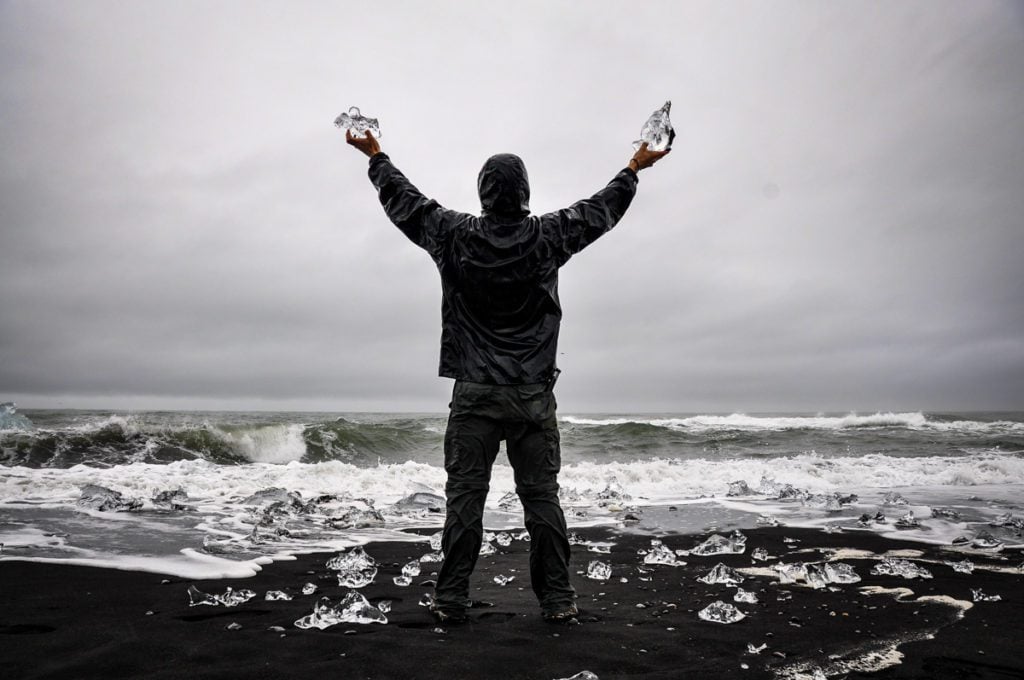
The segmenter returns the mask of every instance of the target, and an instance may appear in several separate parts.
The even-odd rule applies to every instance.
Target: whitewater
[[[18,411],[12,404],[0,407],[0,559],[56,561],[206,578],[249,576],[269,561],[381,539],[418,540],[403,529],[440,526],[443,521],[443,414],[406,414]],[[905,413],[852,414],[615,414],[562,416],[562,499],[570,525],[617,524],[631,530],[664,533],[752,527],[769,519],[786,525],[869,530],[925,542],[946,543],[984,527],[1009,545],[1020,544],[1020,525],[991,526],[998,517],[1019,516],[1024,497],[1024,413]],[[511,469],[499,454],[488,498],[487,528],[522,527],[521,509],[515,502]],[[88,484],[121,496],[126,506],[116,509],[83,502]],[[896,520],[911,511],[920,525],[897,529]],[[864,513],[885,515],[889,521],[857,525]],[[825,507],[827,495],[847,497],[842,507]],[[182,499],[176,506],[160,499],[174,492]],[[795,496],[777,492],[788,484]],[[735,494],[741,480],[748,491]]]

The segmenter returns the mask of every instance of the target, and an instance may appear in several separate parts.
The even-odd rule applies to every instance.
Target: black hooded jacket
[[[448,210],[422,195],[382,152],[370,159],[369,174],[388,217],[406,236],[429,253],[439,269],[442,282],[442,331],[439,375],[446,377],[487,384],[529,384],[549,381],[555,368],[559,327],[562,314],[557,290],[558,269],[574,255],[613,227],[620,220],[635,195],[638,177],[631,169],[623,169],[598,193],[567,208],[540,216],[529,215],[529,182],[524,164],[516,155],[500,154],[488,159],[477,178],[482,211],[480,217]]]

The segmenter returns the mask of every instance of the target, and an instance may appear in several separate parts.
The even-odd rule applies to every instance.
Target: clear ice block
[[[807,573],[805,564],[801,563],[777,563],[773,568],[779,574],[780,583],[784,584],[793,583],[797,581],[806,579]]]
[[[436,563],[443,562],[444,556],[442,551],[427,552],[418,559],[422,563]]]
[[[722,554],[740,554],[744,552],[745,548],[745,536],[742,543],[735,541],[736,533],[732,539],[725,537],[718,534],[714,534],[708,538],[697,546],[690,550],[690,555],[703,556],[708,556]]]
[[[843,584],[860,583],[861,579],[852,566],[845,563],[837,562],[831,562],[824,565],[824,572],[829,583]]]
[[[735,570],[722,563],[719,563],[714,567],[705,576],[697,578],[697,580],[710,585],[714,584],[737,585],[746,579]]]
[[[947,561],[946,564],[952,568],[956,572],[968,574],[972,574],[975,566],[970,560],[965,559],[959,562]]]
[[[896,558],[886,558],[872,568],[871,573],[875,575],[887,575],[900,576],[906,579],[912,579],[916,578],[929,579],[934,578],[928,570],[913,563],[907,560]]]
[[[409,562],[402,567],[402,576],[413,577],[420,575],[421,571],[421,562],[417,560],[414,560]]]
[[[443,532],[439,531],[429,536],[429,543],[432,551],[440,551],[442,547],[442,542]]]
[[[749,486],[745,480],[739,480],[728,483],[728,490],[726,495],[731,497],[738,496],[745,496],[754,495],[754,491]]]
[[[589,562],[586,576],[591,579],[603,581],[608,579],[611,575],[611,565],[595,560]]]
[[[506,532],[500,532],[496,535],[495,540],[499,546],[504,547],[508,547],[512,541],[512,537]]]
[[[381,137],[378,120],[375,118],[369,118],[363,115],[358,107],[353,106],[349,108],[348,112],[340,114],[334,121],[334,125],[340,129],[348,129],[352,130],[354,136],[361,137],[365,137],[367,131],[371,132],[376,139]]]
[[[513,581],[516,578],[513,576],[507,576],[499,574],[493,577],[494,583],[500,586],[504,586]]]
[[[715,601],[703,609],[698,612],[698,616],[701,620],[724,624],[729,624],[737,622],[745,618],[745,615],[733,605],[720,601]]]
[[[494,555],[497,551],[495,547],[489,542],[482,542],[479,553],[480,556],[485,556]]]
[[[767,561],[770,557],[766,549],[758,547],[754,549],[751,553],[751,558],[755,561]]]
[[[117,491],[101,486],[93,484],[86,484],[81,487],[81,494],[77,502],[78,506],[105,512],[107,511],[124,512],[138,510],[143,504],[141,499],[127,497]]]
[[[633,143],[634,150],[638,150],[645,141],[648,145],[648,149],[654,151],[662,151],[670,147],[675,136],[675,132],[673,128],[669,117],[671,105],[669,100],[664,105],[650,116],[642,127],[640,139]]]
[[[193,585],[190,585],[187,591],[190,598],[190,606],[207,605],[215,606],[220,605],[231,607],[244,603],[256,596],[254,591],[246,589],[235,591],[231,587],[227,587],[224,594],[220,595],[209,594],[201,591]]]
[[[747,648],[747,653],[756,655],[768,648],[766,643],[761,644],[760,646],[756,646],[751,643],[748,643]]]
[[[302,588],[302,595],[309,595],[315,593],[317,590],[317,586],[312,583],[306,583]]]
[[[992,602],[1001,601],[1001,595],[987,595],[983,593],[981,589],[971,589],[972,597],[972,602],[983,602],[987,601]]]
[[[895,522],[895,527],[903,529],[916,528],[920,526],[919,522],[915,517],[913,511],[909,511],[903,515]]]
[[[599,677],[594,673],[588,670],[584,670],[569,677],[565,678],[555,679],[556,680],[599,680]]]
[[[315,606],[313,613],[299,619],[295,621],[294,626],[303,629],[314,628],[323,629],[339,623],[350,623],[365,624],[376,623],[387,624],[387,619],[383,612],[369,603],[363,595],[351,590],[337,605],[332,606],[328,597],[322,597]]]
[[[675,553],[658,540],[653,539],[651,548],[644,557],[643,564],[660,564],[672,566],[684,566],[686,562],[678,560]]]
[[[733,598],[734,602],[741,603],[755,604],[759,602],[756,593],[750,591],[746,591],[741,588],[738,588]]]
[[[279,590],[270,590],[265,593],[265,601],[288,601],[293,599],[291,595]]]
[[[393,583],[398,586],[402,587],[406,587],[410,585],[412,581],[412,578],[408,576],[403,575],[393,577]]]

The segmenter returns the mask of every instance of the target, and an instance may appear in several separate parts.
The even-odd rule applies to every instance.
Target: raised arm
[[[649,151],[645,142],[629,161],[627,168],[620,171],[609,184],[591,197],[578,202],[567,208],[542,217],[543,228],[559,253],[559,265],[564,264],[570,257],[590,244],[617,224],[628,208],[636,192],[639,171],[649,167],[669,153],[670,149],[662,151]]]
[[[445,209],[434,200],[426,198],[394,165],[386,154],[382,152],[378,142],[368,131],[365,138],[355,137],[347,130],[346,141],[369,157],[369,176],[378,193],[380,201],[389,219],[413,242],[435,256],[440,250],[444,234],[451,228],[458,214]]]

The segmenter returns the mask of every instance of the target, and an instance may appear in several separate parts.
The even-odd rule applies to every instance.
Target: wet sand
[[[575,575],[581,613],[579,626],[543,623],[528,583],[528,544],[519,540],[478,562],[473,595],[496,606],[472,610],[470,623],[439,629],[417,602],[431,587],[418,584],[432,577],[429,563],[409,588],[392,585],[403,564],[430,550],[426,543],[372,543],[365,548],[381,565],[375,582],[360,591],[372,602],[392,600],[388,624],[341,624],[323,630],[295,628],[294,621],[310,613],[319,596],[329,595],[334,603],[346,592],[326,565],[327,553],[267,565],[255,578],[196,582],[154,574],[8,561],[0,563],[0,667],[6,678],[181,678],[556,679],[590,669],[602,680],[621,678],[667,679],[809,677],[819,667],[830,678],[1023,678],[1020,644],[1024,637],[1024,558],[1019,551],[954,553],[942,548],[889,540],[864,532],[827,533],[781,527],[750,530],[743,555],[684,556],[685,567],[650,565],[646,575],[636,551],[650,547],[650,536],[602,528],[577,531],[584,539],[615,542],[610,554],[595,554],[575,545],[573,569],[583,571],[593,558],[611,564],[613,574],[606,582]],[[702,621],[696,613],[715,600],[731,601],[736,588],[696,581],[719,562],[735,568],[766,568],[777,562],[823,561],[833,549],[854,549],[874,554],[897,550],[920,551],[916,562],[934,574],[930,580],[870,575],[877,559],[865,554],[843,558],[864,580],[817,591],[799,583],[783,585],[769,572],[748,573],[742,587],[758,595],[758,604],[736,604],[748,617],[729,626]],[[228,587],[253,589],[258,596],[236,607],[189,606],[188,585],[220,594]],[[690,549],[707,535],[670,535],[661,537],[670,549]],[[972,575],[957,573],[943,562],[966,558],[978,566]],[[971,603],[971,588],[1002,596],[1001,601]],[[265,591],[280,589],[295,596],[292,601],[264,601]],[[752,549],[765,548],[775,559],[753,563]],[[505,587],[491,581],[498,574],[517,577]],[[316,595],[299,593],[306,581],[319,585]],[[748,643],[768,646],[757,655],[746,652]],[[870,587],[913,590],[867,594]]]

